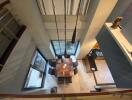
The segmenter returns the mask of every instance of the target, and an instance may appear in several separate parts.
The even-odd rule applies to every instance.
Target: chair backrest
[[[70,58],[70,55],[66,54],[68,55],[65,55],[65,58]]]
[[[66,77],[65,80],[66,83],[72,83],[72,77]]]
[[[54,60],[50,60],[49,63],[51,66],[52,67],[56,67],[56,61]]]
[[[73,62],[73,67],[77,67],[78,66],[78,62],[76,61],[77,62]]]
[[[51,93],[57,93],[57,87],[52,87],[51,89]]]
[[[55,69],[49,68],[48,73],[48,74],[53,75],[55,75]]]
[[[64,84],[64,77],[59,77],[57,78],[58,80],[58,84]]]
[[[58,55],[58,57],[57,55],[58,59],[62,59],[62,55]]]
[[[75,76],[78,72],[78,69],[76,67],[74,70],[74,74]]]

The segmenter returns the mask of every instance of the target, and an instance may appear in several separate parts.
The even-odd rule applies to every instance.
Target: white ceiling
[[[50,37],[50,39],[57,39],[57,34],[56,34],[57,32],[55,24],[55,20],[53,15],[49,15],[47,16],[48,15],[44,16],[43,15],[45,28],[47,30]],[[72,37],[73,32],[75,27],[76,20],[76,16],[72,16],[74,15],[70,16],[70,15],[66,17],[66,35],[67,39],[71,39]],[[86,24],[87,20],[85,16],[79,16],[79,18],[77,26],[77,38],[75,38],[79,40],[81,36],[82,33],[83,35],[83,31],[87,30],[87,28],[85,24]],[[60,39],[64,39],[65,26],[64,25],[64,15],[58,15],[57,18],[57,24],[60,37]]]
[[[52,0],[37,0],[42,14],[45,15],[53,15],[53,9]],[[76,15],[79,4],[79,2],[80,0],[66,0],[66,14],[69,15]],[[54,5],[55,7],[55,11],[56,15],[64,15],[64,0],[53,0]],[[89,2],[91,0],[81,0],[80,11],[80,15],[81,14],[83,15],[87,13]]]
[[[53,11],[52,0],[38,0],[38,4],[41,11],[41,13],[43,16],[45,28],[46,29],[48,33],[47,34],[49,35],[50,39],[55,40],[57,39],[57,30],[55,22],[55,17]],[[66,16],[67,14],[66,19],[66,37],[67,39],[71,39],[72,37],[75,26],[76,21],[77,17],[77,10],[79,6],[79,2],[80,0],[66,0],[66,12],[67,10]],[[80,40],[81,36],[85,30],[87,30],[86,24],[87,22],[87,16],[86,18],[87,13],[86,13],[88,8],[89,2],[89,0],[81,0],[80,10],[79,11],[79,16],[77,24],[77,34],[76,39],[79,40]],[[64,0],[53,0],[55,6],[55,10],[57,21],[57,25],[59,33],[60,39],[64,39],[65,35],[64,37],[65,28],[64,11]]]

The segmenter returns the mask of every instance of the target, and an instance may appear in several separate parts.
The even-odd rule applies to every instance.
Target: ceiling
[[[40,8],[42,14],[45,15],[54,15],[53,12],[52,0],[37,0],[38,2],[38,4]],[[77,14],[77,10],[79,6],[79,2],[80,0],[66,0],[66,14],[69,15],[75,15]],[[56,15],[64,15],[64,0],[53,0],[53,2],[55,7],[55,11]],[[88,10],[88,5],[89,7],[90,0],[81,0],[80,6],[79,13],[82,15],[86,15]]]
[[[38,4],[42,15],[43,17],[45,29],[46,29],[49,36],[51,40],[56,40],[57,38],[57,30],[58,27],[58,30],[60,39],[64,39],[65,35],[64,37],[65,29],[65,21],[64,17],[65,13],[64,8],[64,0],[53,0],[54,5],[55,7],[55,11],[57,22],[57,27],[56,29],[55,18],[55,16],[53,12],[52,0],[38,0]],[[76,39],[79,40],[80,40],[81,36],[85,31],[86,33],[87,27],[86,28],[87,20],[87,14],[88,8],[90,1],[91,0],[81,0],[80,5],[80,7],[79,7],[79,2],[80,0],[66,0],[66,37],[67,39],[71,39],[72,37],[73,32],[75,27],[77,16],[77,12],[78,6],[79,8],[79,15],[77,23],[77,34]]]

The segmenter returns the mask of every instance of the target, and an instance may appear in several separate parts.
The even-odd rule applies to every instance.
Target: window
[[[13,39],[17,40],[18,38],[16,35],[20,29],[20,26],[13,17],[11,13],[6,9],[2,9],[1,11],[0,9],[0,58],[1,58],[3,54],[9,45],[12,41]]]
[[[46,60],[39,51],[36,51],[33,58],[30,66],[31,66],[29,70],[29,72],[27,76],[25,84],[24,89],[30,89],[39,88],[43,87],[44,83],[44,80],[46,68]]]
[[[0,10],[0,62],[1,68],[0,66],[0,71],[2,70],[3,66],[5,63],[12,50],[22,34],[25,29],[23,28],[22,30],[23,25],[19,24],[14,17],[8,10],[9,9],[3,8],[1,9]]]
[[[56,55],[64,55],[65,47],[65,41],[63,40],[57,41],[59,40],[52,40],[52,44],[54,51]],[[71,55],[75,55],[76,51],[78,47],[79,42],[77,41],[73,44],[72,45],[71,41],[67,41],[66,46],[66,48],[67,54]]]

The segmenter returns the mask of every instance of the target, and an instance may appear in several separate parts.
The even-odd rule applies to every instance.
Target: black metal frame
[[[59,41],[57,40],[51,40],[51,44],[53,48],[53,50],[56,56],[59,54],[56,54],[56,51],[54,46],[53,41]],[[75,55],[77,51],[80,41],[78,41],[76,49],[74,54],[69,54],[71,55]],[[64,40],[59,40],[62,41],[66,41]]]
[[[0,59],[0,64],[3,65],[7,62],[6,61],[11,53],[13,49],[18,41],[19,40],[17,40],[13,39],[5,51]],[[24,25],[19,26],[21,27],[17,34],[16,35],[18,38],[19,39],[23,33],[26,29],[26,26]],[[1,69],[0,67],[0,71],[1,71],[3,67]]]
[[[45,67],[43,74],[41,86],[40,87],[26,88],[25,87],[26,82],[30,69],[31,68],[32,68],[42,73],[42,72],[38,70],[33,67],[31,66],[33,65],[30,65],[28,71],[26,75],[22,89],[22,91],[32,90],[37,89],[43,88],[44,86],[45,79],[46,77],[47,66],[48,62],[47,64],[48,61],[45,57],[40,51],[38,48],[36,48],[33,55],[34,56],[36,51],[44,58],[46,62]],[[31,61],[32,61],[32,60],[31,59]]]

